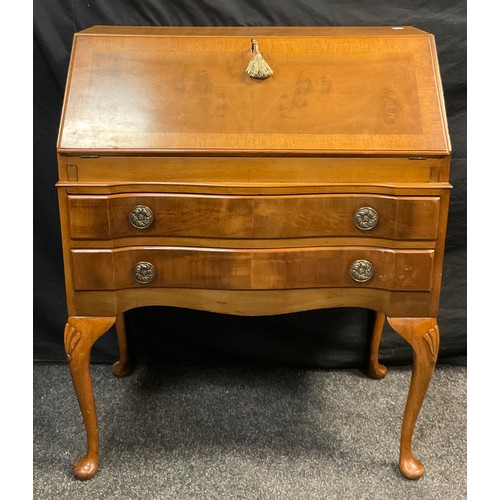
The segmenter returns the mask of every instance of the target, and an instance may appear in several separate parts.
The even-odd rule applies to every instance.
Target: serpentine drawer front
[[[77,239],[106,239],[130,237],[167,236],[217,238],[256,238],[260,239],[344,236],[372,236],[382,238],[406,240],[435,240],[437,236],[439,208],[439,197],[394,196],[374,195],[370,196],[357,194],[247,197],[238,196],[190,195],[152,193],[132,196],[127,194],[93,196],[85,195],[73,195],[69,197],[71,220],[71,237]]]
[[[378,363],[378,348],[385,320],[413,346],[415,372],[402,425],[400,470],[407,478],[420,478],[425,468],[411,453],[413,429],[432,374],[439,348],[438,311],[449,198],[450,148],[434,40],[430,34],[411,27],[317,28],[160,28],[100,26],[75,34],[58,144],[59,194],[68,312],[64,343],[87,434],[87,452],[73,467],[77,479],[88,479],[98,471],[99,455],[97,421],[89,371],[90,350],[94,342],[115,324],[121,358],[112,369],[119,377],[130,373],[123,312],[134,307],[157,305],[184,307],[229,314],[266,315],[333,307],[365,307],[375,311],[369,374],[382,379],[387,369]]]
[[[113,250],[76,249],[72,251],[75,290],[114,290],[140,286],[146,283],[154,287],[204,288],[215,289],[288,289],[326,287],[364,287],[397,290],[430,291],[434,250],[393,250],[370,247],[334,247],[260,250],[158,247],[125,247]],[[135,271],[138,262],[151,270],[151,280],[143,281]]]

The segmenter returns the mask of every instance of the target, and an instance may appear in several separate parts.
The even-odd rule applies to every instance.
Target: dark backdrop
[[[317,0],[182,0],[172,1],[150,0],[122,0],[106,1],[84,0],[39,0],[34,3],[34,335],[34,356],[36,360],[65,361],[62,338],[66,312],[59,220],[55,184],[57,177],[55,146],[73,34],[95,24],[114,25],[217,26],[302,25],[411,25],[433,33],[436,38],[453,149],[452,172],[452,192],[439,321],[441,336],[440,362],[465,363],[466,341],[466,1],[388,0],[339,1]],[[244,363],[266,362],[321,367],[356,367],[366,363],[370,328],[373,320],[373,312],[352,308],[313,311],[274,317],[238,317],[172,308],[141,308],[126,313],[131,349],[139,363],[149,364],[157,361],[187,363]],[[411,348],[387,326],[381,346],[381,359],[391,364],[408,364],[412,359]],[[97,342],[93,352],[93,361],[111,362],[117,356],[115,335],[105,335]]]

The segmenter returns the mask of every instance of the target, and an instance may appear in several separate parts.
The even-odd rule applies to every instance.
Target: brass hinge
[[[411,156],[407,158],[410,160],[425,160],[428,158],[424,156]]]
[[[97,158],[100,156],[96,155],[81,155],[80,158]]]

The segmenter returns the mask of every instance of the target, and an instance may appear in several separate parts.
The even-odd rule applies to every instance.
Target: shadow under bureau
[[[420,478],[425,468],[412,454],[411,443],[415,423],[431,377],[439,349],[438,310],[449,197],[450,145],[433,36],[412,27],[258,28],[170,28],[101,26],[75,34],[58,142],[59,194],[68,312],[64,344],[87,435],[88,450],[73,468],[77,479],[91,478],[98,470],[98,428],[89,368],[91,345],[114,324],[118,335],[120,359],[112,369],[117,376],[130,373],[123,312],[139,306],[164,305],[241,315],[269,315],[331,307],[365,307],[377,312],[372,338],[369,374],[382,379],[387,369],[378,363],[378,349],[385,319],[414,349],[414,367],[401,433],[400,471],[408,478]]]

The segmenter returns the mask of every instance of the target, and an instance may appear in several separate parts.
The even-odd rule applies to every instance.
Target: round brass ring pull
[[[379,217],[377,211],[371,207],[360,207],[356,212],[354,216],[354,223],[358,229],[363,230],[368,230],[372,229],[377,225]]]
[[[154,279],[156,274],[156,270],[154,266],[150,263],[146,261],[142,261],[137,263],[134,267],[132,272],[134,279],[138,282],[142,284],[150,283]]]
[[[129,221],[134,228],[140,229],[144,229],[150,227],[153,222],[153,211],[148,207],[144,205],[137,205],[130,211],[129,216]]]
[[[350,275],[352,279],[358,282],[367,282],[372,278],[373,274],[373,266],[370,262],[366,260],[361,259],[353,262],[350,267]]]

